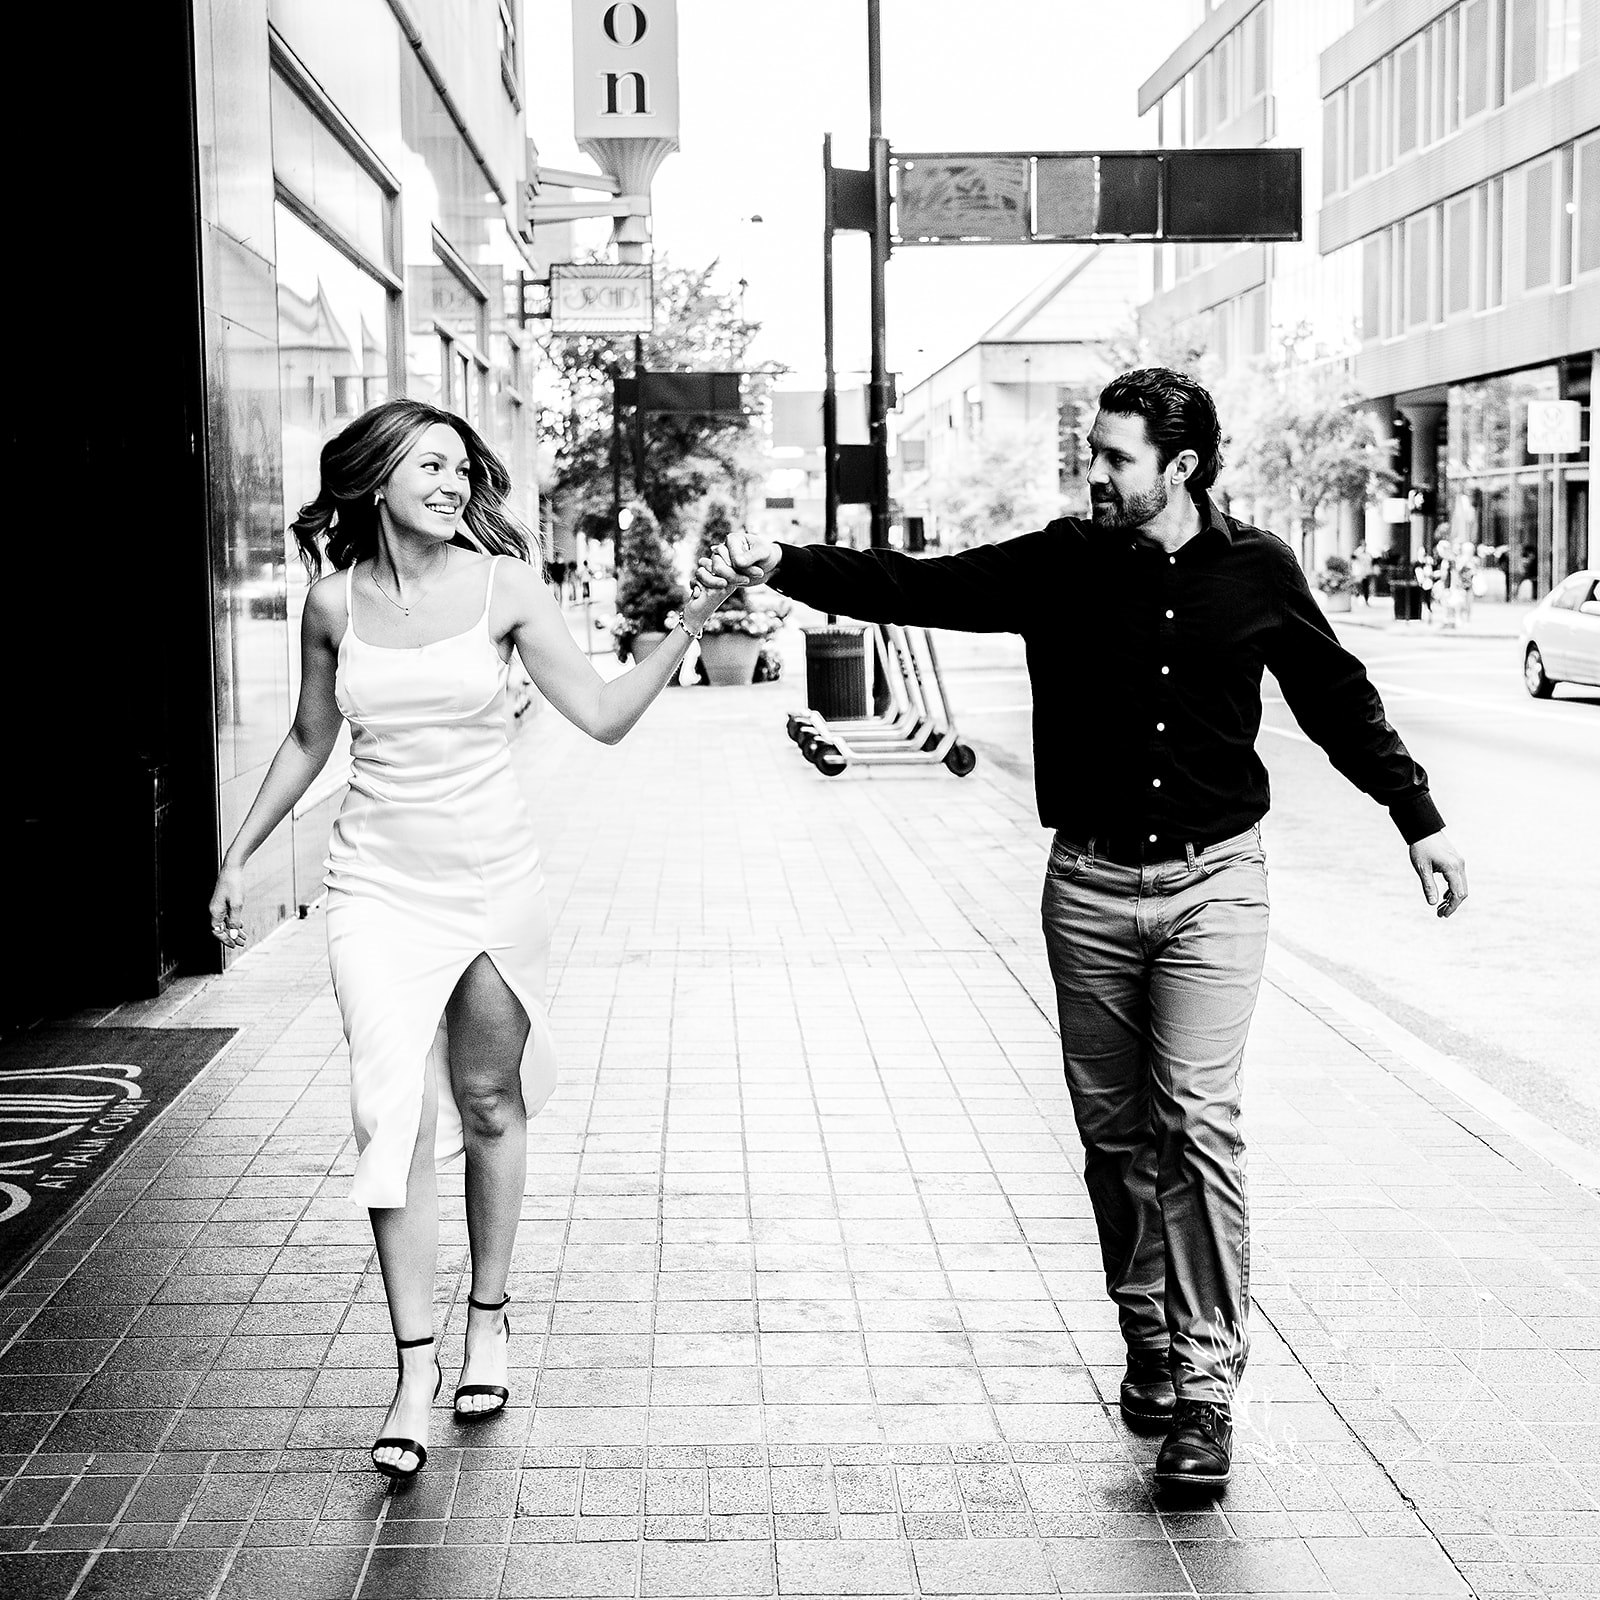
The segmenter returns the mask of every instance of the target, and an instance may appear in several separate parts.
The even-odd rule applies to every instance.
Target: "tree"
[[[606,337],[565,334],[548,339],[545,350],[565,389],[566,410],[548,410],[541,419],[545,442],[555,448],[555,474],[551,489],[559,517],[595,535],[610,530],[612,493],[612,374],[633,375],[633,351]],[[724,493],[741,506],[761,469],[759,444],[749,422],[749,412],[758,409],[771,378],[783,369],[768,365],[754,372],[745,383],[745,414],[734,416],[653,415],[643,420],[643,484],[635,486],[666,538],[676,538],[680,513],[712,492]],[[735,297],[714,287],[715,263],[698,270],[673,268],[660,259],[655,275],[656,326],[642,341],[644,364],[649,370],[737,370],[745,367],[748,349],[760,326],[741,315]],[[623,479],[632,479],[632,449],[623,439]]]
[[[1320,348],[1307,355],[1303,330],[1285,341],[1279,355],[1256,364],[1248,381],[1232,386],[1230,410],[1235,417],[1233,458],[1225,479],[1230,494],[1256,501],[1287,514],[1299,533],[1301,565],[1312,565],[1316,520],[1324,506],[1344,501],[1364,503],[1395,478],[1382,443],[1345,366]]]
[[[668,614],[683,608],[687,598],[669,546],[649,508],[635,503],[623,538],[623,566],[617,589],[615,630],[618,656],[625,658],[631,653],[634,641],[641,632],[666,632]]]
[[[996,430],[977,440],[973,453],[950,470],[936,472],[929,486],[929,497],[936,514],[941,548],[956,549],[1038,528],[1063,512],[1063,497],[1054,489],[1054,472],[1041,476],[1041,462],[1053,465],[1056,455],[1054,442],[1042,428],[1025,430]]]
[[[1101,347],[1112,373],[1146,367],[1163,367],[1186,374],[1210,388],[1216,379],[1218,364],[1211,351],[1206,319],[1197,316],[1182,320],[1142,317]]]

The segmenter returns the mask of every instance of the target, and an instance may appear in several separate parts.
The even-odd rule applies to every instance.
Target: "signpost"
[[[887,546],[889,522],[887,420],[893,393],[886,360],[885,269],[892,246],[1049,243],[1295,241],[1302,237],[1302,151],[1293,148],[1064,152],[892,152],[881,128],[880,0],[868,0],[869,168],[863,171],[833,165],[831,134],[824,138],[824,398],[825,540],[836,543],[838,505],[864,502],[871,507],[871,544]],[[839,231],[866,231],[871,243],[872,370],[869,391],[869,445],[841,446],[837,440],[833,321],[833,235]]]
[[[1550,588],[1568,574],[1568,552],[1563,502],[1562,456],[1582,449],[1582,404],[1576,400],[1530,400],[1527,404],[1527,452],[1541,458],[1540,487],[1541,521],[1545,515],[1545,503],[1548,499],[1548,540],[1540,539],[1551,551]]]
[[[578,264],[554,262],[550,268],[550,294],[552,332],[559,334],[640,334],[650,332],[653,325],[653,269],[651,264],[615,263]]]

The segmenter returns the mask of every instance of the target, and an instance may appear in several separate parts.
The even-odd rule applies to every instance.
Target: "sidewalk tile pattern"
[[[1114,1410],[1121,1344],[1103,1289],[1036,922],[1044,842],[1023,795],[987,774],[820,778],[782,736],[789,685],[742,691],[675,691],[620,748],[591,746],[542,713],[514,749],[544,837],[555,919],[552,1014],[563,1057],[560,1089],[532,1129],[530,1181],[513,1275],[513,1404],[470,1433],[436,1407],[428,1468],[394,1492],[366,1464],[393,1385],[393,1353],[367,1223],[344,1199],[353,1165],[343,1049],[317,917],[283,928],[218,980],[186,984],[114,1021],[238,1026],[241,1035],[142,1139],[0,1301],[0,1594],[19,1597],[585,1597],[1317,1594],[1321,1596],[1600,1595],[1600,1205],[1285,982],[1266,985],[1246,1066],[1255,1231],[1255,1351],[1236,1409],[1236,1477],[1218,1504],[1169,1503],[1151,1493],[1154,1443],[1126,1432]],[[459,1365],[466,1248],[459,1173],[448,1179],[437,1303],[447,1381]]]

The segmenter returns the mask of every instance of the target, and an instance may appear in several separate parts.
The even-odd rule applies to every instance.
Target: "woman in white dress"
[[[621,739],[676,673],[691,641],[728,590],[696,590],[666,643],[620,678],[605,683],[570,636],[557,600],[530,561],[530,537],[503,504],[510,478],[494,453],[461,418],[413,400],[392,400],[362,415],[323,448],[320,493],[302,509],[293,530],[312,576],[302,626],[302,682],[295,720],[225,858],[210,906],[213,933],[228,947],[240,947],[245,864],[328,762],[342,718],[352,729],[352,779],[333,829],[326,880],[329,958],[349,1049],[357,1165],[351,1199],[369,1209],[398,1351],[399,1383],[372,1460],[386,1476],[408,1479],[425,1463],[430,1408],[443,1379],[433,1352],[433,1283],[438,1239],[437,1166],[464,1154],[471,1279],[463,1367],[453,1409],[463,1422],[496,1414],[508,1401],[507,1279],[526,1180],[526,1121],[550,1096],[556,1071],[544,1003],[549,932],[539,850],[509,762],[505,684],[513,650],[549,703],[581,729],[608,744]]]

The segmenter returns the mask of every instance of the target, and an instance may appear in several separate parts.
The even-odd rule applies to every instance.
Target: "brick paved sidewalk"
[[[0,1592],[9,1597],[505,1597],[1145,1594],[1600,1595],[1600,1204],[1278,973],[1264,989],[1245,1076],[1255,1211],[1255,1355],[1238,1410],[1238,1469],[1221,1504],[1187,1508],[1151,1498],[1152,1443],[1126,1433],[1114,1410],[1121,1347],[1102,1285],[1036,921],[1046,839],[1010,780],[931,771],[821,779],[781,731],[797,688],[675,690],[618,749],[594,746],[541,712],[514,749],[544,837],[556,927],[552,1013],[563,1057],[561,1088],[532,1131],[531,1180],[513,1278],[513,1407],[470,1434],[449,1419],[466,1290],[459,1176],[448,1187],[439,1309],[447,1387],[433,1414],[431,1459],[414,1488],[388,1494],[366,1457],[393,1387],[393,1353],[366,1221],[344,1201],[352,1160],[343,1051],[317,917],[282,929],[218,980],[186,985],[128,1021],[237,1025],[242,1030],[0,1302],[3,1400]]]

